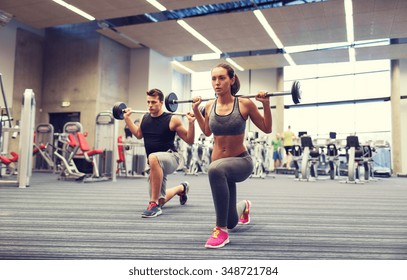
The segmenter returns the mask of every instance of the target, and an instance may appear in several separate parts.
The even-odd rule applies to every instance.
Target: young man
[[[280,167],[282,158],[280,150],[283,144],[282,138],[281,138],[279,133],[276,133],[276,138],[272,140],[271,145],[272,143],[273,149],[273,153],[274,169],[275,174],[277,171],[277,167]]]
[[[177,186],[166,190],[167,175],[176,171],[182,156],[175,148],[174,141],[176,133],[182,139],[189,144],[194,143],[194,124],[195,118],[192,113],[187,113],[186,116],[188,118],[189,126],[187,130],[183,125],[180,118],[172,114],[163,111],[164,94],[158,89],[153,89],[147,92],[147,103],[149,113],[145,114],[141,119],[140,125],[135,125],[131,119],[130,119],[132,108],[125,108],[124,119],[127,126],[135,137],[139,139],[144,138],[144,144],[150,170],[149,174],[150,194],[150,201],[148,207],[142,214],[143,218],[157,217],[162,214],[162,206],[176,195],[180,195],[180,204],[183,205],[187,202],[187,195],[189,188],[188,182],[184,182]]]

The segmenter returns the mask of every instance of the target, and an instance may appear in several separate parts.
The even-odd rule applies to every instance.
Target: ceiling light
[[[95,17],[92,16],[81,10],[76,7],[65,2],[61,0],[52,0],[56,3],[74,12],[91,21],[95,20]]]
[[[354,39],[354,35],[353,16],[353,7],[352,0],[344,0],[345,11],[346,21],[347,39],[347,40],[349,43],[353,43]]]
[[[229,57],[225,60],[231,64],[240,71],[244,71],[244,68],[242,67],[230,58]]]
[[[168,9],[165,7],[157,1],[155,0],[145,0],[148,2],[156,8],[161,11],[165,11]]]
[[[174,60],[174,61],[171,62],[171,63],[184,70],[192,74],[195,73],[194,71],[187,67],[183,65],[179,62]]]
[[[260,10],[256,9],[255,11],[254,9],[254,13],[259,22],[260,22],[265,30],[276,45],[277,47],[281,49],[284,47],[280,40],[277,36],[265,17],[264,16],[262,12]]]
[[[285,47],[284,46],[266,19],[263,14],[260,10],[257,9],[253,11],[253,12],[258,20],[261,24],[269,36],[279,49],[283,49]],[[284,56],[290,65],[291,66],[297,65],[296,64],[292,58],[288,53],[284,53]]]
[[[187,23],[183,20],[177,20],[177,23],[180,25],[191,34],[207,46],[211,49],[216,53],[220,54],[223,52],[215,46],[210,42],[206,38],[193,28]]]
[[[207,60],[220,59],[220,54],[218,53],[207,53],[203,54],[198,54],[192,55],[191,60],[194,61],[200,61]]]
[[[356,61],[354,45],[354,36],[353,15],[353,5],[352,0],[344,0],[345,14],[346,22],[347,40],[350,45],[349,50],[349,58],[350,62],[354,62]]]

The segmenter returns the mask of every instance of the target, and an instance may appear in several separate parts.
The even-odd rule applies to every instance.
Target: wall
[[[177,75],[172,69],[170,59],[152,50],[145,48],[131,50],[128,97],[128,101],[127,105],[133,109],[138,110],[147,110],[146,93],[149,89],[157,88],[163,91],[164,95],[166,95],[173,90],[173,86],[177,81],[179,82],[178,87],[183,83],[182,79],[182,75]],[[179,77],[180,81],[178,78],[174,79],[174,77]],[[122,123],[120,127],[124,127]],[[133,118],[138,118],[138,115]]]
[[[7,105],[10,113],[13,118],[12,125],[15,126],[21,115],[22,100],[25,89],[33,89],[35,94],[36,108],[36,121],[39,118],[42,99],[42,80],[44,32],[30,27],[13,20],[11,20],[6,26],[0,27],[0,72],[2,76]],[[6,136],[2,143],[2,151],[8,153],[11,151],[18,151],[19,138],[14,139]],[[1,98],[0,107],[4,108],[5,106],[3,97]]]
[[[128,100],[130,64],[130,49],[102,36],[96,32],[94,24],[84,24],[47,29],[46,38],[44,77],[43,121],[48,123],[48,112],[80,112],[80,119],[84,132],[88,132],[87,141],[90,147],[94,147],[96,130],[95,121],[97,114],[103,111],[110,111],[116,101],[124,102]],[[67,107],[61,107],[62,101],[69,101],[71,105]]]
[[[33,89],[35,96],[36,109],[35,118],[36,122],[38,125],[41,114],[39,108],[41,108],[42,101],[43,61],[43,53],[44,41],[43,37],[20,28],[17,29],[15,56],[15,64],[13,90],[13,96],[11,114],[13,116],[15,126],[20,121],[21,115],[23,95],[26,89]],[[18,151],[19,145],[19,138],[11,139],[9,149],[11,151]]]
[[[277,69],[260,69],[258,70],[252,70],[241,72],[237,72],[240,82],[241,86],[240,90],[237,94],[244,95],[255,95],[258,91],[263,90],[267,91],[271,93],[277,91]],[[276,110],[272,109],[273,132],[269,138],[271,139],[276,131],[275,132],[274,125],[275,123],[282,120],[283,116],[276,116]],[[260,136],[266,135],[258,129],[252,122],[249,122],[248,121],[246,131],[259,132]],[[270,98],[270,106],[276,105],[276,98]],[[253,98],[251,99],[258,107],[262,107],[262,103],[257,101]],[[264,110],[260,110],[261,113]]]
[[[178,99],[191,99],[191,75],[189,74],[182,74],[173,70],[172,73],[172,83],[171,92],[173,92],[177,95]],[[179,104],[177,112],[181,112],[185,113],[188,112],[192,112],[192,107],[190,103],[182,103],[184,104]]]
[[[57,28],[51,28],[46,30],[46,40],[44,70],[44,92],[42,108],[44,113],[42,117],[42,122],[49,122],[48,113],[75,112],[80,112],[80,121],[85,131],[89,132],[90,137],[92,138],[94,134],[94,122],[98,99],[99,83],[100,76],[99,71],[99,34],[92,32],[93,26],[84,24],[79,27],[74,25]],[[61,107],[62,101],[70,101],[70,107]],[[89,139],[88,142],[93,143],[93,139]]]
[[[8,107],[12,105],[13,88],[14,74],[15,55],[16,40],[16,36],[18,25],[15,20],[11,20],[8,25],[0,28],[0,73],[2,74],[2,78]],[[0,105],[3,109],[4,107],[3,97],[0,101]]]
[[[150,50],[150,59],[149,70],[148,89],[157,88],[161,90],[165,95],[172,91],[172,69],[171,64],[169,58],[161,55],[153,50]]]
[[[98,101],[96,109],[96,113],[103,111],[107,111],[111,112],[114,103],[119,102],[127,102],[129,90],[130,56],[130,49],[124,46],[104,37],[101,37],[99,48],[99,61],[100,81]]]
[[[34,40],[33,44],[37,44],[41,37],[44,37],[44,31],[32,28],[13,19],[5,26],[0,27],[0,72],[2,76],[8,106],[12,109],[13,103],[14,89],[21,90],[21,86],[17,83],[24,77],[14,78],[15,70],[16,56],[21,55],[17,53],[17,33],[20,32],[20,47],[25,48],[25,51],[30,51],[29,48],[32,47],[38,50],[36,45],[30,46],[30,37]],[[27,67],[33,60],[37,61],[37,56],[43,54],[36,52],[34,57],[25,57],[28,61],[24,62],[20,58],[18,62],[26,64]],[[3,98],[0,101],[0,107],[4,107]],[[38,73],[29,72],[28,75],[35,74],[33,75],[38,75]],[[39,72],[43,71],[40,69],[34,69]],[[25,70],[18,69],[19,73]],[[35,95],[41,95],[37,91]],[[28,79],[32,80],[34,79],[30,78]],[[23,94],[21,92],[17,94]]]
[[[146,99],[145,95],[149,87],[149,72],[150,50],[145,48],[135,49],[131,50],[130,66],[129,85],[129,92],[127,101],[128,107],[138,110],[146,110]]]
[[[42,89],[43,71],[42,73],[43,65],[43,53],[44,41],[43,37],[20,28],[17,31],[15,55],[15,65],[14,78],[12,116],[13,114],[15,120],[20,119],[20,114],[22,106],[21,102],[23,98],[24,89],[32,89],[35,94],[35,99],[37,106],[42,104]],[[39,119],[39,110],[37,110],[36,119]]]

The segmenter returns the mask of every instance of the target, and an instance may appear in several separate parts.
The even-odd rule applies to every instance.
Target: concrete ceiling
[[[66,0],[64,1],[75,6],[94,16],[97,20],[109,24],[104,28],[97,29],[101,34],[131,48],[148,47],[168,57],[189,57],[194,54],[208,53],[212,51],[180,26],[175,19],[158,20],[158,22],[151,22],[134,21],[139,17],[145,18],[145,14],[157,16],[159,11],[145,0]],[[226,12],[210,13],[183,17],[183,20],[199,32],[224,53],[222,57],[230,56],[245,69],[255,69],[283,67],[288,65],[287,61],[267,34],[256,18],[251,9],[236,9]],[[257,0],[259,5],[265,2],[296,2],[289,5],[261,8],[264,15],[285,47],[342,42],[346,44],[346,35],[344,0],[312,1],[271,1]],[[355,41],[370,40],[397,39],[404,43],[407,36],[407,0],[353,0],[353,13]],[[0,9],[13,15],[15,19],[36,28],[45,28],[68,24],[80,24],[88,21],[50,0],[0,0]],[[292,53],[292,58],[298,65],[320,63],[345,62],[349,60],[347,49],[316,49],[311,51]],[[407,58],[407,44],[379,46],[367,46],[356,49],[356,60],[393,59]],[[169,12],[215,4],[229,4],[240,1],[210,0],[158,0],[161,4],[167,8]],[[182,64],[195,71],[204,71],[223,59],[205,61],[183,61]]]

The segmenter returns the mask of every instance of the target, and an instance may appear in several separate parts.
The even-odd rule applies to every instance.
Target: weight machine
[[[20,188],[25,188],[30,186],[30,180],[32,173],[32,162],[33,150],[34,134],[35,112],[35,95],[32,89],[26,89],[23,95],[20,124],[20,127],[13,127],[11,121],[12,119],[7,107],[6,97],[5,96],[1,73],[0,76],[0,83],[7,114],[7,120],[9,123],[9,127],[4,127],[3,118],[0,123],[1,137],[1,144],[2,152],[5,147],[4,140],[8,139],[9,133],[19,134],[19,152],[14,155],[18,155],[17,167],[18,173],[15,180],[0,180],[0,184],[12,185],[16,185]]]
[[[80,149],[82,152],[80,155],[84,157],[86,161],[91,163],[92,167],[92,175],[90,176],[86,176],[83,181],[86,183],[93,182],[108,181],[109,179],[110,178],[104,176],[100,176],[99,170],[99,166],[96,157],[101,155],[105,152],[101,149],[91,149],[88,144],[82,132],[77,132],[77,137]]]
[[[82,130],[82,125],[78,122],[67,122],[63,128],[64,133],[58,135],[58,138],[54,146],[55,151],[54,152],[57,167],[56,171],[59,173],[58,180],[70,180],[72,179],[78,181],[82,180],[86,175],[85,173],[79,171],[73,159],[77,153],[80,147],[77,142],[76,134]]]
[[[300,145],[294,144],[292,150],[292,160],[294,167],[294,175],[296,179],[299,179],[301,173],[300,168],[301,168],[302,156],[302,148]]]
[[[35,163],[32,171],[41,171],[54,172],[54,159],[49,155],[53,155],[53,147],[52,143],[54,139],[54,128],[52,124],[44,123],[40,123],[42,124],[37,125],[35,135],[34,147],[33,152],[33,156],[35,156]]]
[[[369,181],[373,175],[373,167],[372,154],[372,148],[368,145],[360,145],[358,136],[348,136],[346,140],[347,159],[348,169],[348,177],[345,183],[363,183]]]
[[[111,112],[100,112],[96,117],[95,147],[104,151],[99,158],[98,167],[101,174],[111,178],[113,172],[115,161],[113,157],[113,152],[115,149],[115,139],[111,136],[114,134],[115,126],[115,120]]]
[[[319,148],[314,146],[311,137],[305,135],[301,137],[302,154],[301,165],[301,176],[300,181],[310,181],[310,178],[317,179],[318,175],[318,168],[320,153]]]
[[[269,172],[269,165],[268,158],[270,158],[269,151],[270,148],[267,142],[267,137],[263,137],[265,138],[258,138],[254,140],[254,153],[252,156],[254,160],[254,169],[252,174],[249,178],[258,178],[265,179],[265,178]]]

